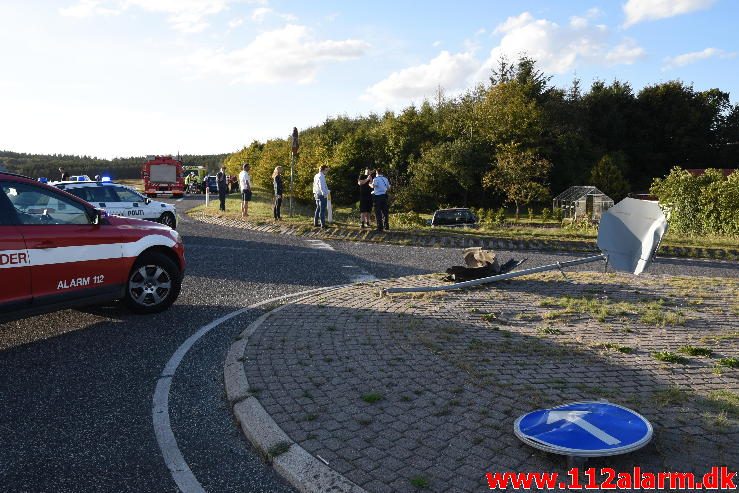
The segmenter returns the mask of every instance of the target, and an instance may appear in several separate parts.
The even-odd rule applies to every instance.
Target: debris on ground
[[[495,252],[489,250],[485,250],[481,247],[466,248],[463,252],[465,266],[453,266],[446,270],[447,276],[444,280],[452,282],[458,282],[482,278],[507,273],[517,266],[522,264],[526,259],[521,260],[511,259],[500,265]]]

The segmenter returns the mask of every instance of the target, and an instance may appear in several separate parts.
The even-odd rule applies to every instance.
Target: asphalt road
[[[152,396],[163,367],[179,346],[202,326],[223,315],[265,299],[313,288],[346,283],[372,275],[381,278],[440,271],[461,261],[460,251],[349,242],[318,241],[222,228],[186,220],[178,227],[185,240],[188,269],[181,296],[171,309],[155,316],[134,316],[117,304],[79,311],[69,310],[0,325],[0,484],[3,491],[63,492],[74,491],[111,491],[154,492],[177,491],[157,443],[152,424]],[[223,383],[223,359],[234,337],[261,313],[256,310],[233,319],[206,334],[188,352],[173,378],[169,402],[172,428],[185,461],[206,491],[288,492],[292,490],[256,454],[241,435],[226,404]],[[739,277],[739,264],[715,262],[659,259],[650,272],[698,276]],[[531,252],[500,252],[502,259],[528,257],[527,265],[550,263],[567,256]],[[177,204],[181,212],[196,202],[188,199]]]

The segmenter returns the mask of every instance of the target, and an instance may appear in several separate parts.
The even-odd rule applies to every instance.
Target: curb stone
[[[368,493],[364,489],[349,480],[309,453],[287,435],[267,413],[256,397],[252,395],[244,368],[244,355],[251,336],[264,321],[298,299],[286,303],[262,315],[248,326],[237,338],[228,351],[224,366],[224,376],[227,399],[232,407],[232,411],[245,436],[261,454],[271,460],[275,470],[293,486],[303,493]],[[290,444],[287,451],[275,457],[270,456],[271,448],[280,444]]]
[[[336,240],[399,244],[406,246],[431,246],[445,248],[459,248],[473,246],[482,246],[489,249],[553,251],[582,252],[597,252],[598,248],[593,241],[585,241],[538,239],[531,240],[488,237],[473,237],[451,233],[419,235],[415,233],[396,231],[378,233],[373,230],[361,231],[357,232],[353,229],[334,227],[323,230],[307,227],[302,227],[274,224],[260,224],[248,223],[234,219],[216,217],[201,212],[188,217],[198,221],[217,225],[277,234],[308,237],[317,237]],[[733,261],[739,260],[739,249],[667,246],[661,245],[658,251],[659,256],[714,259]]]

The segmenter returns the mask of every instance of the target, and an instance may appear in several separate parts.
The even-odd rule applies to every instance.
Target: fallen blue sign
[[[650,423],[641,415],[627,408],[607,402],[577,402],[553,408],[533,411],[518,418],[514,424],[514,431],[517,437],[530,446],[549,452],[578,457],[593,457],[615,455],[634,451],[644,446],[651,440],[653,429]]]

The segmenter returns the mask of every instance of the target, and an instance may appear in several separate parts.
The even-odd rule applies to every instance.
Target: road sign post
[[[545,271],[560,270],[564,267],[599,261],[604,261],[615,270],[629,272],[638,275],[649,266],[662,239],[667,230],[668,222],[657,203],[626,198],[609,209],[602,217],[598,231],[597,244],[602,253],[598,255],[551,264],[457,283],[451,285],[385,288],[382,293],[422,292],[445,291],[470,287]]]
[[[514,432],[518,438],[528,445],[547,452],[565,455],[572,457],[598,457],[622,454],[632,452],[646,445],[651,439],[653,432],[652,426],[643,416],[627,408],[607,402],[592,401],[594,402],[577,402],[549,409],[536,410],[520,417],[514,422]]]
[[[298,131],[296,127],[294,127],[292,133],[290,140],[291,140],[291,153],[290,176],[290,189],[289,212],[289,216],[292,217],[293,215],[293,197],[294,193],[293,188],[294,178],[293,180],[294,172],[294,167],[299,149],[299,138]]]

